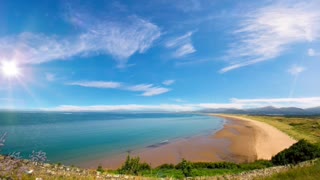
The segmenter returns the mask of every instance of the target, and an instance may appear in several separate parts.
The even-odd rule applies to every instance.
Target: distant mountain
[[[207,109],[201,110],[201,112],[206,113],[218,113],[233,114],[243,114],[247,112],[244,110],[232,108],[218,108],[216,109]]]
[[[202,110],[199,112],[208,113],[215,113],[234,114],[241,114],[260,115],[320,115],[320,107],[311,108],[305,109],[294,107],[288,107],[278,108],[271,106],[268,106],[259,108],[243,109],[227,108],[207,109]]]
[[[319,107],[309,108],[305,109],[305,111],[311,114],[320,114],[320,105]]]

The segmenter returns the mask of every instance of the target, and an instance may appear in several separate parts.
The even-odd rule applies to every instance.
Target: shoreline
[[[257,155],[257,159],[265,159],[269,160],[270,159],[279,152],[289,147],[293,144],[297,142],[297,141],[292,138],[288,135],[274,127],[268,124],[258,121],[243,117],[232,115],[214,114],[215,116],[227,119],[231,119],[237,121],[241,121],[249,123],[255,130],[255,150]]]
[[[209,135],[203,135],[180,139],[172,142],[167,142],[155,147],[145,147],[145,148],[130,152],[131,157],[139,156],[142,162],[145,162],[154,167],[164,164],[177,164],[183,159],[195,162],[218,162],[225,161],[238,163],[254,161],[258,159],[269,159],[274,155],[286,148],[290,147],[295,141],[287,135],[279,130],[267,124],[257,121],[237,116],[217,114],[208,114],[212,116],[223,118],[225,121],[224,127],[220,130]],[[83,163],[79,166],[87,168],[95,168],[99,165],[109,169],[118,169],[125,161],[127,153],[123,153],[113,157],[107,157]]]

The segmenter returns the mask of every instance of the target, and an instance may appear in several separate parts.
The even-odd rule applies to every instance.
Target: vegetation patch
[[[317,160],[314,165],[310,166],[294,168],[287,171],[278,173],[273,175],[269,177],[263,178],[264,179],[262,180],[280,180],[278,179],[285,180],[318,180],[320,176],[320,160]],[[261,179],[262,178],[258,178]]]
[[[320,116],[303,116],[299,117],[291,116],[262,116],[244,115],[240,117],[243,117],[263,122],[275,127],[280,130],[284,132],[293,138],[297,140],[305,139],[306,140],[311,143],[317,144],[320,145]]]
[[[275,165],[298,164],[297,163],[305,161],[314,159],[320,157],[320,151],[319,147],[306,141],[307,140],[300,140],[289,148],[282,151],[273,157],[272,158],[271,162]]]

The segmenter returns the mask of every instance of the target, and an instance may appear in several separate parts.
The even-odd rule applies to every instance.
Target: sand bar
[[[158,146],[151,146],[135,151],[130,152],[130,156],[139,156],[141,160],[148,163],[153,167],[156,167],[162,164],[169,163],[176,164],[180,162],[183,158],[194,162],[218,162],[225,161],[241,163],[242,162],[250,162],[259,159],[269,159],[274,155],[296,142],[286,134],[267,124],[241,117],[228,115],[213,115],[227,120],[223,129],[210,135],[205,135],[182,139],[162,144]],[[87,162],[81,165],[82,167],[91,168],[96,168],[99,164],[107,168],[114,169],[119,168],[125,160],[127,153],[124,153],[113,157],[107,157]]]

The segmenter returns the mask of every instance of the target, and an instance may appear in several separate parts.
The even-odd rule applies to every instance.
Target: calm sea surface
[[[13,152],[21,152],[24,157],[28,157],[32,150],[41,150],[46,152],[50,162],[59,162],[69,164],[75,164],[101,157],[111,156],[119,154],[127,151],[140,149],[166,141],[170,142],[177,139],[212,133],[222,128],[224,123],[223,119],[203,115],[189,114],[151,113],[141,113],[137,114],[131,113],[124,114],[116,113],[66,113],[28,112],[0,112],[0,135],[6,131],[8,134],[5,146],[1,151],[2,154],[7,154]]]

